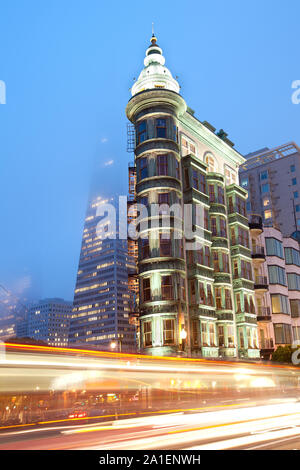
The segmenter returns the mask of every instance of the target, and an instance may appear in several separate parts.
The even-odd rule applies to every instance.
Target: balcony
[[[267,277],[265,276],[256,276],[255,278],[254,285],[254,289],[258,291],[267,291],[268,289],[268,284]]]
[[[252,230],[258,233],[261,233],[263,230],[262,217],[259,215],[255,214],[251,214],[249,217],[249,226],[250,230]]]
[[[265,254],[265,250],[263,246],[253,246],[252,249],[251,255],[253,260],[255,260],[261,262],[265,261],[266,257]]]
[[[272,318],[271,317],[271,312],[269,307],[258,307],[257,316],[257,321],[260,322],[270,322]]]

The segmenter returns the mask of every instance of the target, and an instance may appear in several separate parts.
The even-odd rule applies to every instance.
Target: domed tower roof
[[[157,45],[157,39],[153,33],[151,40],[151,44],[146,51],[146,55],[144,62],[145,67],[140,74],[138,79],[131,88],[132,97],[141,91],[153,89],[164,89],[171,90],[179,94],[180,87],[177,81],[173,78],[171,73],[165,65],[165,59],[162,53],[162,49]]]

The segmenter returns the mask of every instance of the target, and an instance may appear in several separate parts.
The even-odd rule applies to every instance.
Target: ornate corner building
[[[134,201],[146,208],[146,212],[140,210],[136,212],[136,222],[140,236],[138,241],[137,274],[139,288],[140,346],[144,352],[155,355],[166,355],[177,354],[181,351],[193,356],[212,357],[240,357],[255,358],[259,357],[253,271],[246,205],[247,193],[238,183],[238,168],[245,160],[235,149],[223,129],[216,133],[216,129],[207,122],[199,121],[180,94],[180,86],[165,65],[165,58],[153,35],[144,60],[144,68],[132,88],[132,97],[128,103],[126,113],[135,130],[135,174],[136,180]]]

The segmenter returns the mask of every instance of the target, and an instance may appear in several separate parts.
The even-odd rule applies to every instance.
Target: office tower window
[[[274,238],[267,238],[265,239],[266,247],[266,252],[267,256],[276,256],[282,258],[283,258],[283,252],[282,243],[278,240]]]
[[[159,118],[161,119],[156,119],[156,137],[159,138],[166,138],[167,134],[166,129],[166,119]]]
[[[286,278],[285,270],[281,267],[276,265],[269,265],[268,267],[269,279],[269,283],[272,284],[280,284],[285,286],[287,285]]]
[[[294,178],[292,180],[292,185],[297,185],[297,180],[298,179]]]
[[[147,157],[144,157],[139,160],[140,165],[140,180],[148,177],[148,161]]]
[[[270,205],[270,198],[268,197],[264,197],[263,200],[263,206],[265,206],[265,207]]]
[[[280,294],[271,294],[272,312],[274,314],[282,313],[283,314],[289,314],[289,302],[288,297]]]
[[[290,167],[290,171],[293,172],[295,172],[295,165],[291,165]]]
[[[295,290],[299,291],[300,289],[300,275],[299,275],[295,273],[287,273],[288,287],[289,290]]]
[[[166,319],[164,320],[163,321],[163,333],[164,345],[167,345],[174,344],[174,333],[175,327],[174,329],[175,324],[174,319]]]
[[[294,191],[293,194],[293,196],[296,200],[299,196],[298,191]]]
[[[264,218],[267,220],[272,218],[272,210],[268,210],[264,211]]]
[[[300,210],[300,206],[298,203],[295,207],[296,212],[299,212]]]
[[[160,236],[160,256],[162,257],[167,256],[171,256],[172,247],[171,240],[170,238],[166,238],[168,234],[164,233],[161,233]]]
[[[168,175],[168,155],[158,155],[157,160],[157,175],[159,176],[163,176]]]
[[[274,324],[275,342],[277,344],[291,344],[292,340],[291,331],[291,326],[287,324]]]
[[[263,184],[261,185],[261,189],[262,193],[269,193],[270,191],[270,187],[268,183],[267,184]]]
[[[299,318],[300,316],[300,300],[298,299],[290,299],[290,303],[291,317],[294,318]]]
[[[173,298],[173,291],[172,276],[168,275],[166,276],[162,276],[161,281],[161,286],[162,300],[172,300]]]
[[[268,171],[263,171],[265,172],[261,172],[260,175],[260,180],[263,181],[268,179]]]
[[[249,183],[248,181],[248,177],[242,177],[241,180],[241,185],[243,188],[247,187]]]
[[[146,140],[146,121],[142,121],[139,125],[138,123],[137,132],[137,144],[139,144]]]
[[[145,278],[142,280],[143,298],[144,302],[150,301],[151,299],[151,291],[150,282],[150,278]]]
[[[300,266],[300,255],[299,251],[293,248],[286,248],[284,249],[285,255],[285,260],[286,264],[293,264],[297,266]]]
[[[144,346],[147,347],[152,346],[152,325],[151,321],[147,321],[143,323],[144,339]]]

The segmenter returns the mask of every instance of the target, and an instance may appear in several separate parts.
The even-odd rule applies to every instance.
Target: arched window
[[[208,172],[217,172],[217,163],[215,159],[211,154],[207,154],[205,157],[205,162],[208,166]]]

